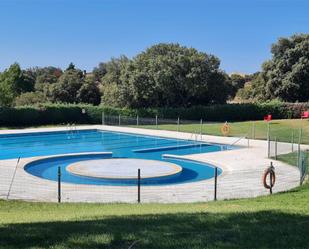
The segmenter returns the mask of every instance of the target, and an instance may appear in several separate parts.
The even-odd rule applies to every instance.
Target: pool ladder
[[[200,139],[201,143],[203,139],[202,138],[202,134],[197,133],[199,132],[193,132],[195,133],[191,133],[190,140],[192,141],[193,139],[195,143],[198,143],[199,138],[198,140],[199,135],[200,137]]]
[[[247,141],[247,146],[249,149],[250,145],[250,140],[248,134],[248,132],[245,136],[241,137],[240,136],[237,140],[230,144],[230,147],[234,146],[241,141],[246,139]]]
[[[76,125],[75,123],[70,124],[69,122],[67,125],[67,128],[68,132],[72,132],[77,130]]]

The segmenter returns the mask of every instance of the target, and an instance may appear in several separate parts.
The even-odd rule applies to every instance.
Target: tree
[[[0,79],[0,106],[10,106],[12,103],[15,97],[11,87],[10,85]]]
[[[309,101],[309,34],[301,34],[299,35],[294,35],[289,38],[280,38],[277,43],[273,44],[271,49],[272,59],[263,64],[261,73],[259,75],[252,83],[252,96],[257,99],[279,99],[279,100],[292,102],[299,101]]]
[[[107,105],[114,106],[124,106],[123,102],[120,98],[119,86],[122,84],[121,74],[122,75],[126,69],[126,67],[130,61],[126,56],[123,55],[118,58],[111,58],[110,62],[104,63],[105,72],[103,76],[100,81],[101,81],[101,90],[103,94],[102,98],[102,102]]]
[[[92,72],[93,76],[96,81],[101,81],[102,77],[107,73],[106,64],[107,63],[102,62],[100,63],[99,63],[98,67],[95,67]]]
[[[102,99],[101,101],[103,105],[115,107],[123,106],[123,103],[119,102],[121,101],[119,87],[117,84],[113,83],[109,84],[106,84],[102,85],[101,92],[103,92]]]
[[[79,102],[84,103],[89,103],[95,105],[96,105],[100,104],[101,100],[101,94],[99,88],[96,83],[93,77],[87,77],[85,81],[81,86],[77,93],[77,98]]]
[[[116,84],[118,85],[122,83],[120,78],[122,73],[125,69],[129,61],[129,59],[125,56],[123,55],[118,58],[111,58],[111,60],[109,62],[105,63],[105,68],[106,72],[102,78],[101,80],[102,84]]]
[[[17,63],[15,63],[12,65],[0,75],[0,104],[6,106],[7,106],[11,105],[15,97],[23,91],[25,87],[26,81],[25,82],[22,75],[22,71],[20,67]]]
[[[34,71],[36,76],[35,85],[35,90],[44,92],[44,88],[49,87],[49,85],[56,83],[59,78],[62,74],[63,73],[61,69],[54,67],[50,66],[48,67],[38,68],[34,68],[33,71]]]
[[[71,62],[67,68],[66,71],[71,70],[75,70],[75,65]]]
[[[243,88],[246,82],[246,77],[244,75],[236,74],[231,74],[230,77],[231,90],[230,97],[233,98],[236,94],[236,93],[239,89]]]
[[[61,76],[58,81],[54,84],[51,85],[50,93],[50,97],[53,102],[75,103],[79,102],[78,101],[77,94],[83,83],[83,78],[82,78],[79,70],[66,70]]]
[[[36,78],[36,76],[35,72],[31,69],[26,69],[28,70],[22,70],[21,81],[19,81],[18,92],[19,93],[31,92],[34,91],[35,82]]]
[[[225,103],[228,94],[227,75],[222,72],[219,67],[220,63],[219,59],[215,56],[200,52],[193,48],[184,47],[177,44],[159,44],[151,47],[137,56],[131,61],[125,65],[125,68],[121,70],[120,81],[118,85],[119,97],[119,101],[120,105],[131,107],[183,107],[213,103]]]
[[[43,103],[47,101],[45,98],[44,94],[40,92],[25,92],[27,93],[23,93],[16,98],[14,102],[14,103],[16,106],[20,106],[31,105],[39,103]]]

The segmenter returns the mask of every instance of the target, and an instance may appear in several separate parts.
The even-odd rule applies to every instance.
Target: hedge
[[[309,109],[309,103],[292,103],[270,102],[266,103],[234,104],[199,106],[188,108],[166,108],[138,109],[115,108],[100,106],[64,104],[44,104],[37,106],[29,106],[10,108],[0,107],[0,126],[24,126],[35,125],[58,124],[74,123],[81,124],[97,124],[101,123],[102,111],[107,115],[119,115],[133,117],[137,115],[141,117],[154,117],[157,115],[162,118],[175,119],[178,117],[188,120],[200,120],[201,118],[205,121],[234,121],[261,120],[265,114],[272,114],[274,119],[299,118],[302,112]],[[85,112],[82,111],[84,108]]]

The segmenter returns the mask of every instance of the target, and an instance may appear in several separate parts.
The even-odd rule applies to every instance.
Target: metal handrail
[[[230,144],[230,146],[233,146],[234,145],[243,139],[249,139],[248,136],[248,132],[246,135],[237,139],[237,140]],[[249,145],[248,146],[249,148]]]

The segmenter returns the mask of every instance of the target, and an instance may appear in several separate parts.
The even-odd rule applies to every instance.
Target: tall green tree
[[[132,107],[183,107],[213,103],[224,103],[228,95],[228,88],[227,75],[220,70],[220,62],[217,57],[200,52],[193,48],[184,47],[177,44],[159,44],[151,47],[134,58],[125,67],[121,74],[121,84],[118,86],[121,105]]]
[[[96,82],[95,81],[94,77],[87,77],[83,83],[80,88],[77,92],[77,98],[79,102],[84,103],[89,103],[95,105],[99,105],[101,101],[101,95],[100,90]]]
[[[244,75],[236,74],[232,74],[231,76],[230,74],[230,79],[231,89],[230,96],[231,98],[235,97],[236,94],[238,90],[244,87],[244,83],[245,84],[247,79],[246,78]]]
[[[44,88],[49,87],[49,85],[56,83],[59,78],[62,74],[62,69],[50,66],[48,67],[38,68],[34,68],[33,70],[35,74],[35,90],[44,92]]]
[[[12,103],[15,97],[11,87],[10,84],[8,84],[5,82],[1,80],[1,74],[0,77],[0,106],[10,106]]]
[[[33,90],[34,81],[24,72],[20,68],[19,64],[15,63],[12,65],[0,75],[0,104],[6,106],[8,106],[12,104],[15,97],[24,92],[30,91]]]
[[[125,56],[123,55],[118,58],[111,58],[111,60],[109,62],[105,63],[105,68],[106,72],[102,78],[102,80],[101,78],[102,84],[117,84],[117,85],[121,84],[121,79],[120,77],[122,73],[125,69],[129,61],[129,59]]]
[[[298,35],[294,35],[288,38],[280,38],[277,43],[273,44],[271,49],[272,59],[263,64],[261,73],[259,75],[252,83],[251,90],[252,88],[252,97],[259,99],[279,99],[283,101],[295,102],[296,101],[309,101],[309,34],[300,34]]]
[[[101,87],[103,95],[102,98],[102,103],[105,104],[113,106],[122,106],[124,105],[122,100],[120,96],[119,88],[122,83],[121,75],[125,72],[127,66],[130,61],[126,56],[123,55],[118,58],[113,58],[108,62],[104,63],[105,71],[105,73],[101,79]]]
[[[84,81],[83,77],[81,75],[81,71],[77,70],[66,70],[60,77],[58,81],[54,84],[51,85],[50,92],[49,92],[51,100],[54,102],[74,103],[78,103],[79,101],[77,96],[78,92],[82,85],[83,85]]]
[[[98,66],[94,68],[92,72],[93,76],[96,81],[101,81],[102,77],[107,73],[106,64],[107,63],[101,62]]]

